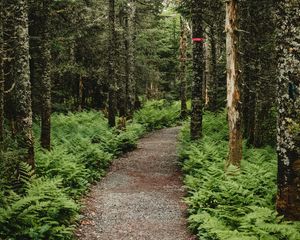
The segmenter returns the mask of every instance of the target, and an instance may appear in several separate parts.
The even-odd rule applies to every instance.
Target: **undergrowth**
[[[139,111],[135,113],[134,118],[136,122],[141,124],[149,131],[166,127],[170,127],[175,125],[179,123],[180,119],[180,103],[178,102],[169,102],[165,100],[161,100],[159,101],[152,101],[146,102],[145,107]]]
[[[119,155],[136,147],[137,140],[147,131],[173,125],[179,120],[174,112],[179,113],[179,104],[168,104],[163,101],[153,101],[136,113],[133,120],[128,124],[125,132],[109,128],[106,120],[101,113],[93,111],[89,112],[62,114],[52,114],[52,148],[51,152],[41,149],[37,141],[35,148],[36,168],[34,172],[29,165],[21,162],[22,151],[17,149],[12,140],[5,148],[0,149],[0,239],[11,240],[15,239],[20,240],[34,239],[38,240],[45,239],[53,240],[62,239],[72,239],[75,225],[78,220],[80,207],[78,200],[87,190],[91,182],[100,179],[104,174],[112,159]],[[40,126],[34,125],[35,138],[38,139],[40,134]]]
[[[228,130],[226,122],[226,113],[220,113],[216,115],[211,113],[206,113],[204,119],[204,134],[203,139],[197,142],[190,142],[189,137],[188,125],[183,128],[180,139],[181,141],[180,156],[185,174],[185,183],[188,189],[188,196],[186,199],[189,211],[189,226],[197,235],[201,240],[300,240],[300,224],[283,221],[281,217],[277,215],[275,208],[276,184],[276,176],[277,168],[276,153],[270,146],[262,149],[248,149],[244,146],[242,165],[240,171],[234,168],[230,168],[225,175],[224,168],[225,162],[228,152]]]

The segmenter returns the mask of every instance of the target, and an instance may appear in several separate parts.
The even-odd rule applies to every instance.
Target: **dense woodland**
[[[79,199],[88,190],[89,184],[101,178],[114,157],[135,148],[137,139],[146,132],[183,123],[179,153],[188,193],[186,200],[189,210],[189,228],[201,239],[287,239],[296,240],[300,238],[300,147],[300,0],[86,0],[1,0],[0,19],[0,106],[0,239],[72,239],[80,208]]]

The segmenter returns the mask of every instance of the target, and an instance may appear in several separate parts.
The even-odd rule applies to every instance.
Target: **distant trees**
[[[300,220],[300,177],[300,89],[300,59],[299,52],[300,30],[299,26],[300,18],[300,6],[299,1],[289,0],[278,2],[277,15],[277,43],[278,65],[278,123],[277,128],[278,150],[278,185],[277,208],[278,212],[284,215],[287,219],[294,220]]]
[[[276,121],[274,110],[277,102],[273,100],[276,98],[276,63],[275,36],[274,1],[266,0],[262,1],[258,0],[254,0],[240,3],[240,29],[243,29],[240,33],[241,69],[241,77],[243,84],[242,90],[243,92],[242,102],[243,108],[243,116],[244,136],[247,140],[247,143],[256,147],[260,147],[267,144],[275,145],[275,125]],[[257,24],[259,22],[264,24]]]

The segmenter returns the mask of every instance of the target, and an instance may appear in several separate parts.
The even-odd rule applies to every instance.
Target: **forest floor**
[[[139,141],[138,147],[135,151],[128,153],[114,161],[108,174],[102,181],[92,187],[90,192],[83,202],[85,207],[81,224],[76,232],[78,239],[125,240],[190,240],[194,239],[189,232],[187,228],[186,217],[186,207],[182,200],[185,194],[185,190],[183,186],[181,174],[178,164],[178,160],[176,156],[176,137],[180,128],[170,128],[157,131],[149,134]]]

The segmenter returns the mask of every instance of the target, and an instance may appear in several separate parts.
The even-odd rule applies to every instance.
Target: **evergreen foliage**
[[[188,126],[185,126],[181,134],[181,145],[180,156],[183,162],[183,169],[185,173],[185,183],[188,189],[189,194],[186,200],[189,207],[189,218],[190,228],[195,231],[200,239],[211,240],[228,240],[241,239],[245,240],[268,239],[284,239],[295,240],[300,239],[299,231],[300,227],[299,223],[292,223],[283,221],[281,217],[277,215],[275,208],[276,186],[276,177],[277,165],[275,151],[270,147],[266,147],[261,149],[249,148],[244,148],[244,160],[243,158],[241,169],[231,166],[224,173],[224,164],[228,151],[228,128],[226,122],[226,114],[222,112],[216,115],[211,113],[206,113],[204,120],[204,136],[202,140],[195,142],[190,142],[189,137]]]

